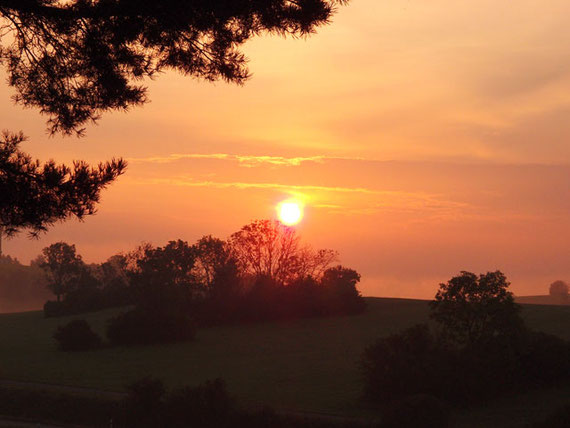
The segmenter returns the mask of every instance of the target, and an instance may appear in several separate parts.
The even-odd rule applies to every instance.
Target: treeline
[[[232,323],[256,322],[307,317],[357,314],[363,311],[365,304],[356,287],[361,276],[354,270],[336,264],[337,253],[330,250],[315,250],[303,244],[293,228],[276,221],[258,220],[245,226],[226,241],[207,235],[193,244],[180,240],[172,241],[161,247],[144,244],[128,254],[117,254],[101,265],[86,265],[71,244],[57,243],[43,250],[43,259],[40,264],[47,274],[48,285],[58,299],[46,303],[44,309],[46,317],[73,314],[116,306],[133,305],[132,309],[113,319],[108,326],[107,335],[111,344],[124,344],[170,342],[191,339],[195,327]]]

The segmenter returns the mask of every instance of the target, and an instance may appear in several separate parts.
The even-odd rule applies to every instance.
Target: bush
[[[82,351],[95,349],[101,347],[101,338],[97,334],[93,332],[87,321],[81,319],[79,320],[74,320],[63,326],[58,327],[53,336],[58,343],[59,349],[65,351]]]
[[[266,407],[258,411],[250,412],[236,407],[228,393],[224,382],[220,378],[194,387],[184,387],[165,392],[164,385],[158,380],[147,378],[133,384],[128,387],[129,396],[125,399],[123,407],[126,415],[125,426],[131,428],[160,428],[164,427],[177,428],[197,427],[204,428],[310,428],[355,427],[350,423],[335,423],[328,420],[317,418],[302,418],[293,416],[277,414],[273,409]]]
[[[63,306],[64,306],[62,302],[54,301],[47,301],[44,305],[43,312],[44,310],[44,315],[46,318],[53,317],[57,317],[61,316],[65,314],[65,310]]]
[[[399,399],[411,394],[439,394],[444,387],[441,382],[448,378],[449,374],[444,372],[451,371],[455,365],[453,360],[455,355],[445,351],[426,325],[422,324],[410,328],[402,332],[378,340],[366,349],[362,357],[361,366],[363,372],[365,385],[365,396],[372,401],[387,402]]]
[[[148,427],[159,427],[166,426],[174,428],[196,426],[202,428],[232,427],[236,411],[230,399],[223,381],[219,379],[194,387],[183,387],[167,393],[161,381],[150,378],[146,378],[132,384],[128,388],[128,396],[125,401],[126,425],[139,428]]]
[[[35,420],[40,420],[44,423],[79,425],[93,427],[115,426],[119,428],[184,428],[188,427],[211,428],[311,428],[354,427],[352,423],[336,423],[320,418],[303,418],[278,414],[270,408],[254,412],[245,411],[234,406],[227,392],[224,382],[218,379],[195,387],[184,387],[167,393],[161,380],[146,378],[127,386],[128,396],[123,400],[61,392],[0,387],[0,414],[5,416]]]
[[[519,377],[524,380],[527,385],[531,387],[539,387],[547,385],[562,385],[570,383],[570,342],[553,335],[541,332],[530,332],[526,345],[520,356],[519,369],[520,372]]]
[[[570,381],[570,342],[548,334],[529,331],[520,315],[520,307],[514,303],[512,293],[508,292],[509,283],[500,271],[478,275],[468,272],[463,272],[446,283],[442,283],[434,301],[430,302],[431,316],[438,325],[438,337],[434,336],[425,325],[416,326],[403,332],[379,340],[364,351],[362,359],[362,367],[365,383],[365,396],[372,401],[383,403],[411,394],[432,394],[451,402],[464,404],[472,402],[489,400],[499,395],[525,388],[558,385],[568,385]]]
[[[136,308],[111,319],[107,327],[107,336],[112,345],[133,345],[163,343],[170,343],[193,340],[195,334],[195,323],[189,316],[175,312],[170,313],[163,311],[145,311],[139,308]]]
[[[46,318],[51,317],[57,317],[69,315],[73,315],[102,310],[107,308],[124,306],[130,303],[132,299],[129,294],[129,290],[117,288],[103,288],[103,289],[91,287],[92,288],[81,288],[71,291],[60,301],[47,301],[44,305],[44,315]]]
[[[543,421],[533,424],[531,428],[566,428],[570,426],[570,403],[569,403],[561,407],[556,410]]]
[[[444,428],[449,426],[449,407],[443,402],[437,398],[431,395],[421,394],[417,394],[392,403],[383,410],[381,428],[415,428],[419,427],[428,428]]]
[[[108,426],[111,419],[116,420],[120,412],[120,406],[117,401],[100,397],[90,397],[73,394],[50,391],[0,387],[0,415],[18,418],[37,419],[47,422],[70,424],[85,426]]]
[[[166,391],[163,383],[159,380],[147,377],[133,383],[127,387],[128,395],[124,401],[125,417],[125,423],[127,427],[153,428],[152,427],[164,426],[164,398]]]
[[[385,403],[415,394],[430,394],[453,403],[462,404],[486,401],[503,394],[523,389],[547,386],[566,385],[570,384],[570,342],[545,333],[529,332],[523,340],[503,341],[503,337],[468,347],[460,348],[433,335],[426,325],[418,325],[402,332],[379,340],[365,350],[361,364],[365,387],[364,392],[367,399],[378,404]]]
[[[185,387],[174,390],[167,397],[165,409],[169,427],[181,427],[198,426],[202,428],[206,428],[210,427],[214,428],[226,426],[230,427],[234,418],[234,408],[226,389],[225,384],[220,378],[195,387]]]

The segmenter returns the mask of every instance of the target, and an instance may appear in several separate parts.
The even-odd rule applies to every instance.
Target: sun
[[[286,200],[279,203],[277,207],[278,216],[281,222],[286,225],[290,226],[299,223],[303,216],[303,204],[296,200]]]

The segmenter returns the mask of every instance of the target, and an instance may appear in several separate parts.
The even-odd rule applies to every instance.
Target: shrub
[[[524,380],[527,385],[531,387],[538,387],[546,385],[568,384],[570,381],[570,342],[553,335],[541,332],[530,332],[526,345],[520,356],[519,368],[520,372],[519,377]]]
[[[68,393],[50,391],[0,387],[0,415],[18,418],[39,419],[45,422],[49,422],[87,426],[108,426],[111,419],[116,420],[120,412],[119,403],[114,400],[101,397],[91,397]]]
[[[170,343],[193,340],[195,334],[195,322],[188,316],[177,312],[169,313],[165,311],[145,311],[139,308],[125,312],[110,320],[107,329],[107,336],[112,345],[130,345],[164,343]]]
[[[418,325],[402,332],[378,340],[364,351],[361,364],[365,387],[364,391],[366,399],[379,404],[401,399],[412,394],[430,394],[453,403],[462,404],[486,401],[503,394],[529,388],[570,384],[570,342],[548,334],[536,332],[527,332],[526,336],[515,341],[502,341],[503,337],[459,349],[454,342],[447,342],[433,335],[425,325]]]
[[[436,394],[443,389],[441,384],[443,380],[447,379],[447,373],[455,366],[452,353],[446,352],[430,331],[427,325],[422,324],[410,328],[402,332],[378,340],[366,349],[362,357],[361,366],[364,375],[365,391],[365,396],[372,401],[386,402],[399,399],[410,394]]]
[[[153,427],[164,426],[164,399],[166,391],[162,382],[156,379],[147,377],[133,383],[127,387],[128,397],[124,400],[125,418],[125,423],[127,427],[153,428]]]
[[[195,387],[185,387],[174,390],[169,394],[166,400],[165,413],[168,421],[167,425],[171,427],[181,427],[198,426],[202,428],[232,426],[232,423],[235,410],[226,389],[225,384],[221,379],[217,379]]]
[[[60,301],[47,301],[44,305],[44,315],[46,318],[51,317],[56,317],[79,314],[101,310],[106,308],[123,306],[130,303],[130,299],[129,290],[117,288],[105,288],[103,289],[92,287],[90,288],[79,288],[66,294],[65,298]]]
[[[124,404],[126,419],[126,426],[139,428],[168,426],[173,428],[195,426],[202,428],[215,427],[231,427],[234,416],[235,410],[227,392],[224,382],[220,378],[195,387],[183,387],[167,393],[162,382],[151,378],[146,378],[131,384],[128,388],[128,394]]]
[[[53,317],[57,317],[61,316],[65,314],[64,305],[62,302],[54,301],[47,301],[44,305],[43,312],[44,310],[44,315],[46,318]]]
[[[557,409],[544,420],[536,423],[532,425],[532,428],[566,428],[570,426],[570,403],[569,403]]]
[[[101,345],[101,338],[97,334],[93,332],[87,321],[81,319],[79,320],[74,320],[63,326],[58,327],[53,336],[58,343],[59,350],[67,351],[84,351],[99,348]]]
[[[449,407],[443,402],[437,398],[431,395],[421,394],[413,395],[392,403],[384,408],[382,415],[382,419],[381,428],[415,428],[419,427],[428,428],[443,428],[449,426]]]

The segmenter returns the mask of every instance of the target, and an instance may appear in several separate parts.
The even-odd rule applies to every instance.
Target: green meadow
[[[169,386],[192,385],[219,377],[225,380],[231,394],[244,404],[269,404],[279,409],[349,415],[365,414],[359,402],[361,384],[358,365],[360,356],[365,347],[377,338],[429,319],[427,301],[383,298],[366,298],[368,306],[365,313],[359,316],[303,320],[285,322],[199,329],[195,341],[182,344],[125,348],[111,348],[81,353],[66,353],[57,350],[52,335],[57,326],[75,318],[86,318],[100,334],[104,335],[106,320],[118,311],[113,310],[57,319],[44,319],[41,311],[0,315],[0,379],[80,386],[121,392],[129,382],[147,376],[159,377]],[[570,339],[570,306],[523,305],[523,314],[529,325],[533,328]]]

